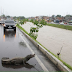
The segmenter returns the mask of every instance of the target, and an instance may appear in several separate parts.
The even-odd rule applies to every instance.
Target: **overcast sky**
[[[65,16],[67,14],[71,14],[72,16],[72,0],[0,0],[0,16],[3,12],[5,15],[16,16],[23,16],[27,17],[36,16],[41,16],[45,15],[46,16],[50,16],[54,14],[55,15],[59,14],[63,16]]]

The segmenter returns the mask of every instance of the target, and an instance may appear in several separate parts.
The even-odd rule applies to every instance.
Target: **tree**
[[[24,22],[22,19],[20,22],[21,25],[25,23]]]
[[[40,23],[36,20],[34,22],[34,24],[38,25],[36,24]]]
[[[31,18],[30,22],[34,23],[34,20],[32,19]]]
[[[29,35],[33,37],[35,40],[37,38],[38,34],[35,34],[39,31],[37,27],[32,27],[31,26]]]
[[[56,17],[61,17],[61,15],[57,15]]]
[[[5,17],[10,18],[10,16],[7,16]]]
[[[22,20],[26,18],[23,16],[17,16],[19,17],[14,16],[13,19]]]
[[[71,17],[72,15],[67,15],[64,17]]]
[[[13,19],[16,19],[18,17],[14,16]]]
[[[5,18],[5,15],[3,15],[5,14],[1,15],[1,17]]]
[[[40,24],[45,25],[47,25],[47,22],[45,20],[41,20],[40,23]]]
[[[55,18],[55,15],[52,15],[52,18]]]
[[[19,16],[20,20],[25,19],[25,17],[23,16]]]

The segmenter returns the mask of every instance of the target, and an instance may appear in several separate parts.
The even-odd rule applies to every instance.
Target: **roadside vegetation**
[[[72,30],[72,26],[66,25],[54,24],[48,24],[46,25],[51,26],[64,29],[68,30]]]
[[[39,31],[37,27],[31,27],[30,30],[29,36],[34,37],[32,38],[36,39],[38,35],[37,32]]]
[[[31,27],[30,30],[29,36],[34,37],[32,38],[37,39],[38,35],[37,33],[39,30],[39,28],[43,27],[41,23],[40,25],[39,23],[36,19],[35,22],[32,18],[30,21],[30,22],[34,23],[34,25],[38,26],[36,27]],[[29,19],[23,19],[22,21],[21,19],[19,23],[21,24],[21,25],[29,21],[28,20]]]
[[[16,26],[27,34],[29,35],[27,31],[18,24]]]
[[[31,19],[30,21],[28,20],[26,20],[33,23],[39,27],[43,27],[43,25],[46,25],[54,27],[60,28],[68,30],[72,30],[72,26],[66,25],[54,24],[50,24],[48,23],[44,20],[39,21]]]

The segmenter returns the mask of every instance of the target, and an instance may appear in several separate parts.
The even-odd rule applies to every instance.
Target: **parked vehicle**
[[[60,25],[64,25],[64,23],[62,22],[60,22]]]
[[[67,24],[67,22],[63,23],[66,24]]]
[[[72,22],[68,22],[69,25],[72,25]]]
[[[59,21],[58,19],[54,21],[56,24],[59,24],[60,20]]]
[[[15,32],[16,30],[16,25],[14,21],[12,20],[5,20],[3,27],[4,25],[4,32],[5,30],[6,29],[14,29]]]
[[[4,20],[0,20],[0,24],[4,24]]]

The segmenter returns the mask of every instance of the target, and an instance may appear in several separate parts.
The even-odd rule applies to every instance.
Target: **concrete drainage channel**
[[[32,41],[33,45],[34,43],[36,47],[40,49],[38,50],[41,50],[43,54],[45,54],[57,67],[62,71],[67,72],[65,71],[70,72],[72,70],[69,69],[60,61],[50,53],[40,45],[36,42],[28,35],[21,30],[22,33],[31,41]]]

